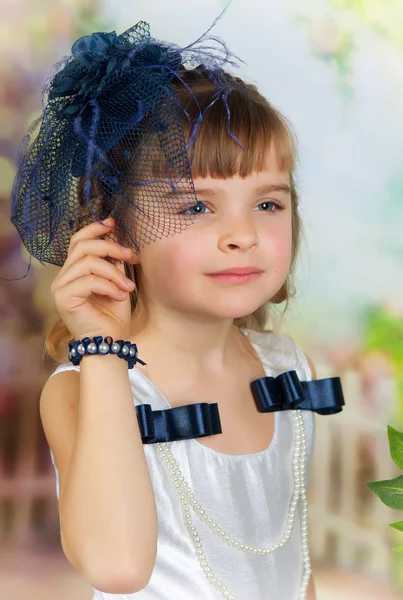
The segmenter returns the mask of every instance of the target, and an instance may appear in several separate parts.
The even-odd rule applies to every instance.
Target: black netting
[[[28,252],[41,261],[61,266],[65,261],[71,236],[80,229],[95,221],[114,216],[117,225],[115,239],[138,250],[161,237],[181,232],[194,221],[194,215],[183,211],[197,203],[188,155],[189,145],[194,143],[203,115],[202,110],[192,124],[192,133],[186,145],[182,119],[189,118],[180,105],[172,82],[181,78],[186,63],[193,67],[202,62],[218,92],[212,97],[212,104],[221,96],[225,102],[231,87],[222,67],[227,64],[235,65],[234,58],[220,39],[202,36],[195,44],[183,49],[151,38],[148,23],[140,22],[119,37],[114,33],[98,33],[80,39],[73,45],[72,54],[57,65],[55,75],[50,77],[44,91],[44,107],[42,116],[30,129],[22,144],[12,195],[11,220],[16,227]]]

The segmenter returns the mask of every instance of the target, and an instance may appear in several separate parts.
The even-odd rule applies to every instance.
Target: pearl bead
[[[135,348],[131,347],[129,351],[129,353],[130,357],[134,357],[135,353]]]
[[[87,352],[90,354],[95,354],[97,350],[97,348],[96,344],[92,342],[93,343],[88,344],[87,348]]]
[[[115,342],[111,345],[111,351],[116,354],[119,353],[120,349],[120,344],[119,344]]]
[[[101,354],[105,354],[108,353],[109,349],[109,345],[106,343],[101,343],[99,347],[99,351]]]
[[[85,349],[83,345],[84,344],[79,344],[77,347],[77,352],[81,355],[83,355],[85,353]]]
[[[125,345],[123,345],[122,350],[122,354],[127,355],[129,352],[129,348]]]

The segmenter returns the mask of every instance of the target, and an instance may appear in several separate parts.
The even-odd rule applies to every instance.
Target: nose
[[[224,223],[220,225],[220,230],[218,234],[218,242],[219,248],[223,251],[230,249],[238,248],[241,250],[246,250],[259,245],[259,237],[255,225],[252,220],[247,217],[244,215],[234,215],[230,217],[227,216]]]

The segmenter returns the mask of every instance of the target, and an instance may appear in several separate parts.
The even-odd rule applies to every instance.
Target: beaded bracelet
[[[109,336],[104,338],[101,336],[96,336],[92,338],[87,337],[81,340],[77,340],[69,344],[69,349],[68,360],[77,366],[84,355],[98,355],[114,354],[119,358],[125,359],[128,363],[128,368],[132,369],[137,362],[143,365],[147,364],[137,357],[137,345],[133,344],[129,341],[119,340],[115,341]]]

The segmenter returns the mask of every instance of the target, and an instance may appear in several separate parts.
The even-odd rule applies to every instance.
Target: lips
[[[260,273],[263,271],[262,270],[256,267],[233,267],[235,268],[231,268],[216,272],[208,274],[213,276],[216,275],[247,275],[255,273]]]

